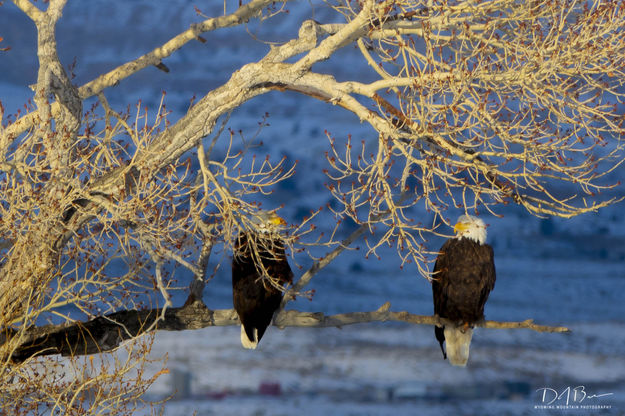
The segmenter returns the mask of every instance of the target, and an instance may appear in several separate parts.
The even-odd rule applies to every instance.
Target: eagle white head
[[[461,215],[454,227],[454,231],[456,232],[456,238],[466,237],[480,244],[485,244],[487,233],[485,223],[480,218],[469,215]]]
[[[251,217],[251,221],[256,227],[259,232],[265,234],[272,234],[279,233],[282,228],[287,224],[285,220],[277,215],[275,211],[270,211],[260,210]]]

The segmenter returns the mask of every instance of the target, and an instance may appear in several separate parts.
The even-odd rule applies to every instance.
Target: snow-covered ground
[[[620,323],[571,325],[572,334],[540,334],[530,331],[477,330],[475,336],[468,368],[454,368],[443,360],[431,327],[412,327],[408,325],[362,325],[339,329],[271,329],[256,352],[240,348],[238,328],[211,328],[186,334],[159,333],[152,354],[168,353],[170,374],[160,378],[150,391],[156,398],[171,393],[174,387],[184,392],[184,383],[174,384],[172,380],[188,378],[189,387],[188,396],[171,401],[165,407],[167,415],[190,414],[194,409],[200,414],[241,415],[318,415],[322,414],[343,415],[492,415],[559,414],[557,410],[538,410],[535,406],[547,406],[552,399],[550,390],[543,403],[543,388],[554,389],[559,395],[569,387],[578,391],[576,399],[570,394],[569,405],[574,414],[625,414],[625,323]],[[573,409],[573,406],[587,406],[608,405],[607,409]],[[566,406],[564,396],[550,405]],[[592,399],[589,395],[607,395]],[[582,390],[588,395],[582,401]]]
[[[356,325],[337,329],[270,328],[257,351],[244,350],[239,344],[239,329],[218,327],[180,333],[158,333],[152,354],[155,358],[167,354],[170,373],[160,378],[148,393],[157,399],[178,390],[184,393],[164,407],[168,415],[189,414],[196,409],[200,415],[320,415],[533,415],[538,414],[625,415],[625,325],[621,295],[625,290],[625,272],[622,262],[540,257],[532,259],[526,249],[520,258],[499,257],[497,262],[498,280],[486,309],[487,318],[497,320],[522,320],[532,318],[539,323],[568,326],[573,332],[566,334],[537,333],[529,330],[475,330],[468,367],[455,368],[443,359],[431,327],[393,323]],[[335,312],[376,309],[384,300],[391,300],[394,309],[426,314],[432,312],[429,285],[424,280],[398,270],[391,278],[382,265],[356,273],[341,272],[339,267],[319,275],[311,284],[318,292],[312,302],[298,301],[294,306],[303,309]],[[228,276],[218,277],[209,291],[225,284],[222,296],[227,296]],[[337,279],[347,292],[335,289],[332,281]],[[545,250],[539,242],[534,249]]]
[[[489,218],[489,240],[496,252],[497,282],[486,309],[488,320],[535,320],[539,323],[569,326],[571,334],[543,334],[525,330],[476,330],[468,368],[456,369],[443,360],[431,327],[396,324],[365,324],[338,329],[270,329],[255,352],[240,348],[238,328],[207,328],[203,330],[157,334],[152,353],[155,358],[167,354],[170,374],[161,376],[148,393],[154,400],[187,387],[187,393],[165,405],[166,415],[341,415],[580,415],[625,415],[625,212],[623,204],[571,220],[537,219],[515,207],[506,207],[504,219]],[[339,108],[290,93],[273,92],[246,104],[232,114],[228,127],[252,136],[266,111],[270,113],[269,126],[261,131],[256,153],[299,162],[295,176],[279,186],[267,203],[286,206],[281,214],[294,224],[311,210],[331,202],[323,187],[325,176],[321,173],[328,144],[324,129],[342,141],[350,133],[356,142],[376,139],[370,128]],[[132,2],[92,0],[86,8],[84,2],[69,2],[57,29],[62,61],[67,65],[76,57],[76,84],[82,84],[105,71],[142,54],[199,20],[190,1],[138,1]],[[250,40],[248,32],[228,30],[207,34],[208,44],[193,42],[164,62],[172,71],[167,75],[152,67],[104,92],[112,105],[122,109],[140,99],[153,111],[165,89],[172,122],[185,110],[194,94],[199,97],[227,80],[233,70],[265,53],[269,46]],[[298,299],[291,308],[329,313],[373,310],[390,300],[393,309],[428,315],[432,310],[430,284],[409,267],[400,270],[393,251],[386,251],[381,261],[364,259],[361,252],[349,252],[318,274],[309,287],[317,290],[312,302]],[[13,49],[0,58],[0,96],[7,113],[15,112],[32,93],[26,86],[35,82],[36,62],[34,28],[9,2],[0,7],[0,34]],[[298,23],[307,18],[308,1],[291,4],[289,18],[257,28],[262,40],[284,40],[297,33]],[[223,266],[206,288],[204,302],[211,308],[232,308],[229,268],[224,257],[215,254],[213,261],[224,260]],[[372,75],[365,65],[352,65],[323,64],[316,69],[334,73],[339,80],[350,74],[366,79]],[[563,397],[551,405],[564,405],[569,391],[569,409],[543,409],[554,391]],[[348,60],[357,52],[348,48],[340,53]],[[442,239],[432,239],[430,249],[439,249]],[[315,18],[323,22],[323,7],[317,7]],[[611,174],[615,178],[625,178],[623,167]],[[622,186],[608,195],[625,195]],[[182,293],[173,299],[179,305],[187,294]]]

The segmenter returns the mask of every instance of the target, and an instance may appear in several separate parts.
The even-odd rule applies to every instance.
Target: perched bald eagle
[[[435,334],[445,358],[449,357],[450,363],[457,366],[465,366],[469,356],[469,350],[474,324],[484,319],[484,307],[490,292],[494,288],[496,277],[493,248],[485,243],[486,237],[486,226],[481,219],[468,215],[462,215],[454,228],[456,236],[446,241],[442,247],[436,261],[432,278],[434,313],[457,324],[451,326],[446,324],[443,328],[435,327]],[[442,345],[446,341],[447,353]]]
[[[255,234],[240,233],[235,241],[232,266],[233,299],[234,307],[242,323],[241,328],[241,342],[243,347],[249,349],[255,349],[272,319],[274,313],[278,308],[282,299],[284,285],[292,282],[293,274],[286,258],[284,244],[279,234],[281,227],[287,225],[285,221],[273,212],[265,211],[259,211],[252,220],[259,232]]]

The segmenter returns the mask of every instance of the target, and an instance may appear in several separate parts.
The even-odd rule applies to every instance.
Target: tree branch
[[[107,88],[114,85],[120,81],[149,66],[156,65],[184,46],[188,42],[197,38],[202,33],[238,25],[250,19],[273,1],[270,0],[254,0],[240,7],[234,13],[214,18],[210,18],[200,23],[191,25],[189,29],[177,35],[162,45],[134,60],[121,65],[78,88],[78,94],[82,100],[98,94]],[[28,129],[38,121],[36,113],[29,113],[20,118],[6,128],[5,133],[7,137],[14,138]],[[36,22],[44,14],[27,0],[14,0],[17,6]],[[57,102],[50,104],[52,116],[56,117],[61,108]]]
[[[49,325],[31,328],[21,335],[19,339],[14,339],[15,333],[0,334],[0,357],[6,357],[9,353],[13,362],[21,362],[35,356],[60,354],[66,356],[93,354],[114,350],[124,341],[139,336],[155,326],[157,330],[178,331],[199,329],[211,326],[228,326],[241,325],[234,309],[210,310],[199,300],[179,308],[168,308],[163,314],[161,309],[122,311],[96,318],[87,322],[77,322],[70,325]],[[274,325],[280,328],[291,327],[339,327],[361,323],[394,321],[420,325],[431,325],[452,324],[450,322],[437,316],[417,315],[404,311],[396,312],[390,311],[390,303],[388,302],[375,311],[326,315],[321,312],[302,312],[294,310],[282,311],[274,317]],[[532,319],[520,322],[508,322],[486,321],[475,326],[491,329],[529,329],[539,332],[570,332],[569,328],[534,324]],[[163,315],[163,320],[157,321]]]
[[[218,17],[207,19],[200,23],[191,25],[190,28],[174,37],[167,42],[133,61],[124,64],[104,74],[84,85],[79,90],[80,94],[83,99],[90,97],[141,70],[149,66],[158,64],[163,59],[168,57],[187,43],[192,40],[196,39],[200,34],[219,29],[239,25],[248,20],[255,15],[265,7],[273,2],[269,0],[254,0],[240,7],[234,12],[230,14]]]
[[[13,3],[19,8],[30,18],[35,22],[39,21],[42,17],[44,12],[43,12],[35,6],[28,0],[13,0]]]
[[[318,272],[329,264],[335,259],[367,230],[371,228],[371,222],[364,222],[327,255],[320,259],[314,262],[312,266],[308,269],[292,287],[288,289],[283,297],[279,310],[282,311],[288,302],[298,295],[301,290],[307,285]],[[391,214],[390,210],[373,216],[372,221],[377,221],[386,216]],[[398,199],[400,203],[405,199],[407,195],[406,193],[402,193]]]
[[[312,266],[303,274],[294,286],[287,290],[281,303],[281,310],[285,307],[286,303],[295,297],[310,281],[318,272],[329,264],[340,254],[364,233],[369,226],[366,222],[354,231],[329,253],[324,257],[314,262]]]

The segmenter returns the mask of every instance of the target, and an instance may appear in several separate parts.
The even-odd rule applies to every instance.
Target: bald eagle
[[[253,234],[241,232],[235,240],[232,267],[233,303],[241,322],[241,342],[243,347],[249,349],[255,349],[272,319],[274,312],[279,308],[283,294],[283,285],[292,282],[293,274],[286,258],[284,244],[279,234],[280,228],[287,223],[273,212],[265,211],[259,211],[252,220],[259,232]]]
[[[455,325],[435,326],[435,334],[445,358],[449,357],[450,363],[457,366],[466,366],[474,323],[484,320],[484,307],[490,292],[494,287],[496,278],[493,249],[485,243],[486,237],[486,226],[481,219],[468,215],[462,215],[454,227],[456,236],[447,240],[441,248],[434,267],[432,282],[434,313],[440,317],[455,322]],[[447,353],[442,345],[446,341]]]

